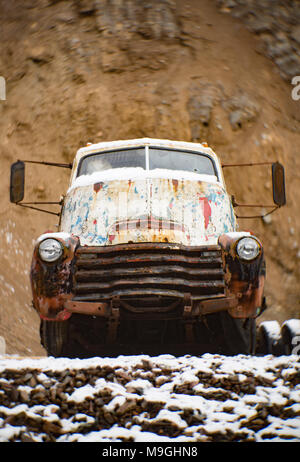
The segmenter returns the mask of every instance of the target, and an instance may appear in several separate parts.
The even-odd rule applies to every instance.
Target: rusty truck
[[[70,185],[59,204],[58,231],[46,232],[37,239],[34,249],[30,274],[33,306],[40,316],[40,330],[41,342],[49,355],[77,357],[108,354],[168,353],[172,354],[214,352],[225,354],[254,354],[258,349],[256,319],[266,308],[264,293],[266,269],[263,244],[260,239],[249,231],[240,230],[237,222],[236,207],[240,207],[226,189],[223,172],[225,167],[212,149],[206,144],[146,138],[90,144],[79,149],[72,164],[58,164],[50,162],[18,161],[11,166],[10,200],[15,204],[40,210],[41,202],[24,202],[25,163],[29,162],[71,168]],[[271,165],[274,204],[271,212],[285,204],[284,167],[278,162],[264,162]],[[264,323],[260,330],[260,350],[269,353],[278,341]]]

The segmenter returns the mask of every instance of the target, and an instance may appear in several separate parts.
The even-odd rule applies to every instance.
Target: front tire
[[[281,333],[280,325],[278,321],[265,321],[260,324],[258,331],[258,344],[256,353],[259,355],[266,355],[270,354],[276,356],[280,356],[284,354]]]
[[[227,313],[228,312],[220,313],[221,318],[221,322],[224,339],[224,354],[229,355],[237,355],[239,354],[250,355],[254,354],[255,350],[256,342],[256,324],[255,319],[251,318],[243,319],[234,318]]]
[[[40,337],[42,346],[47,350],[48,356],[59,357],[67,355],[67,348],[69,337],[69,320],[61,321],[55,321],[41,320],[40,327]]]

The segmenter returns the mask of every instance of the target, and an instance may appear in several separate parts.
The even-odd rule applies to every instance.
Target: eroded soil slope
[[[267,260],[267,300],[269,308],[264,318],[283,320],[300,315],[299,296],[300,228],[299,207],[300,191],[299,186],[300,102],[291,99],[291,84],[283,78],[280,69],[264,52],[261,37],[247,29],[243,21],[228,14],[223,2],[211,2],[203,0],[173,1],[62,1],[0,0],[0,23],[1,37],[0,74],[7,79],[7,100],[0,101],[1,205],[0,265],[0,333],[6,340],[8,353],[43,354],[38,335],[39,320],[32,308],[28,274],[33,242],[41,232],[56,229],[57,219],[53,216],[13,206],[9,202],[9,166],[16,159],[71,161],[77,149],[88,142],[140,137],[144,136],[192,141],[207,141],[220,156],[224,163],[279,160],[285,165],[288,205],[265,220],[240,220],[240,228],[254,230],[265,244]],[[272,201],[269,168],[244,169],[225,171],[230,191],[239,202],[260,204]],[[68,171],[44,166],[27,166],[26,200],[58,200],[68,187]],[[250,211],[239,209],[240,215]]]

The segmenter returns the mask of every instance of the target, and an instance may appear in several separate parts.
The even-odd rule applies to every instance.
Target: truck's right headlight
[[[250,261],[256,258],[260,253],[261,249],[259,244],[256,239],[255,239],[251,237],[244,237],[238,241],[236,248],[236,251],[239,257],[244,260]]]
[[[55,239],[46,239],[40,243],[39,248],[39,254],[41,259],[46,262],[53,262],[59,259],[61,256],[63,252],[63,247],[61,243]]]

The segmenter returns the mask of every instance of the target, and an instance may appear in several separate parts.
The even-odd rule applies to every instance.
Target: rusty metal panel
[[[256,317],[259,310],[263,303],[263,297],[265,278],[266,267],[265,262],[263,248],[261,244],[261,253],[254,261],[245,262],[238,257],[235,251],[235,247],[237,242],[240,237],[249,235],[251,233],[233,233],[226,235],[220,235],[219,242],[223,250],[225,275],[225,279],[228,289],[228,294],[235,297],[238,301],[237,305],[228,310],[231,316],[237,318],[250,318]],[[260,241],[256,238],[258,242]]]
[[[41,236],[37,242],[34,250],[31,267],[30,276],[33,298],[33,305],[43,319],[66,319],[71,315],[64,310],[64,303],[72,298],[74,254],[76,248],[79,242],[78,238],[73,237],[62,233],[49,233]],[[47,237],[54,237],[63,244],[63,257],[53,264],[48,264],[40,259],[38,252],[39,241]]]
[[[158,296],[173,297],[183,299],[187,293],[194,300],[225,296],[225,287],[223,265],[221,250],[218,246],[195,247],[158,243],[142,243],[140,244],[129,244],[106,247],[79,247],[76,252],[76,259],[74,279],[74,300],[89,301],[109,300],[116,296],[133,298],[139,296]]]

